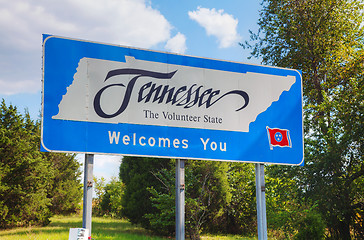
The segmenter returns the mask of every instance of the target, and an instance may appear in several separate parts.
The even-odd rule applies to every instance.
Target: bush
[[[324,239],[325,228],[325,224],[324,224],[320,214],[312,210],[308,210],[303,217],[298,222],[298,233],[294,236],[294,240],[308,240],[306,239],[315,240],[319,240]]]

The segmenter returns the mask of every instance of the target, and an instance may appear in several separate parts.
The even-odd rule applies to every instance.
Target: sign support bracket
[[[84,182],[83,203],[83,222],[82,227],[89,230],[89,237],[91,236],[92,216],[92,205],[93,183],[93,175],[94,155],[92,154],[85,154],[84,171]]]
[[[256,190],[257,208],[257,212],[258,234],[258,240],[266,240],[268,239],[267,234],[267,228],[266,207],[265,190],[264,169],[264,164],[258,163],[256,165],[255,163],[256,181]]]
[[[176,159],[176,183],[175,181],[176,194],[176,240],[184,240],[185,238],[185,160],[183,159]]]

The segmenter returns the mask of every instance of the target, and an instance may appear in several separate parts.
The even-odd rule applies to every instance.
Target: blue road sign
[[[296,70],[239,63],[174,54],[73,39],[43,34],[43,83],[41,148],[45,151],[102,154],[119,154],[126,155],[250,162],[301,165],[303,161],[302,81],[301,73]]]

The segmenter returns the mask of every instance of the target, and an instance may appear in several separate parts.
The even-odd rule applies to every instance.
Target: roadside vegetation
[[[51,216],[55,214],[69,214],[78,212],[80,208],[80,203],[82,199],[82,186],[79,180],[81,175],[80,169],[80,165],[72,154],[52,153],[44,153],[40,152],[40,120],[33,121],[27,112],[23,114],[19,113],[16,107],[12,105],[7,106],[4,100],[0,104],[0,229],[33,225],[47,225]]]

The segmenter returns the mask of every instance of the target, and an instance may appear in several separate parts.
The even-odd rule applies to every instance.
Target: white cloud
[[[188,11],[189,18],[195,21],[206,30],[206,33],[210,36],[214,36],[218,39],[219,47],[223,48],[227,48],[237,44],[240,38],[241,38],[237,32],[238,20],[231,15],[226,13],[222,10],[210,9],[198,7],[196,11]]]
[[[115,169],[115,165],[117,170],[118,170],[122,156],[112,155],[95,155],[95,161],[94,159],[95,168],[103,168],[112,166],[111,169]]]
[[[165,50],[166,49],[169,51],[177,53],[184,54],[187,48],[186,45],[186,39],[185,35],[182,34],[178,32],[174,37],[168,40],[165,46]]]
[[[2,44],[24,47],[28,49],[40,48],[35,44],[39,40],[41,33],[49,33],[59,35],[72,35],[72,37],[90,39],[97,41],[110,42],[120,44],[134,45],[140,47],[149,47],[169,39],[172,27],[168,21],[158,11],[153,9],[142,0],[106,0],[102,1],[96,0],[66,0],[57,2],[46,0],[26,0],[8,1],[0,0],[2,7],[0,10],[0,25],[5,39],[0,40]]]
[[[170,33],[173,27],[161,13],[151,7],[148,0],[65,0],[61,1],[49,0],[18,0],[14,1],[0,0],[0,83],[0,94],[27,92],[35,92],[40,90],[41,70],[42,38],[41,34],[45,33],[117,44],[148,48],[164,43],[170,39]]]
[[[113,177],[119,178],[118,177],[120,164],[121,162],[122,156],[112,155],[94,155],[94,159],[93,176],[99,178],[104,177],[108,183]],[[80,163],[84,164],[85,155],[83,154],[78,154],[77,153],[76,158]],[[83,176],[84,166],[82,166],[81,173],[82,171],[81,181],[83,181]]]
[[[0,79],[0,90],[1,94],[8,95],[17,94],[15,93],[22,92],[28,92],[32,90],[33,89],[38,89],[40,86],[40,81],[39,84],[37,82],[28,80],[21,81],[17,81],[10,83],[8,81]]]

